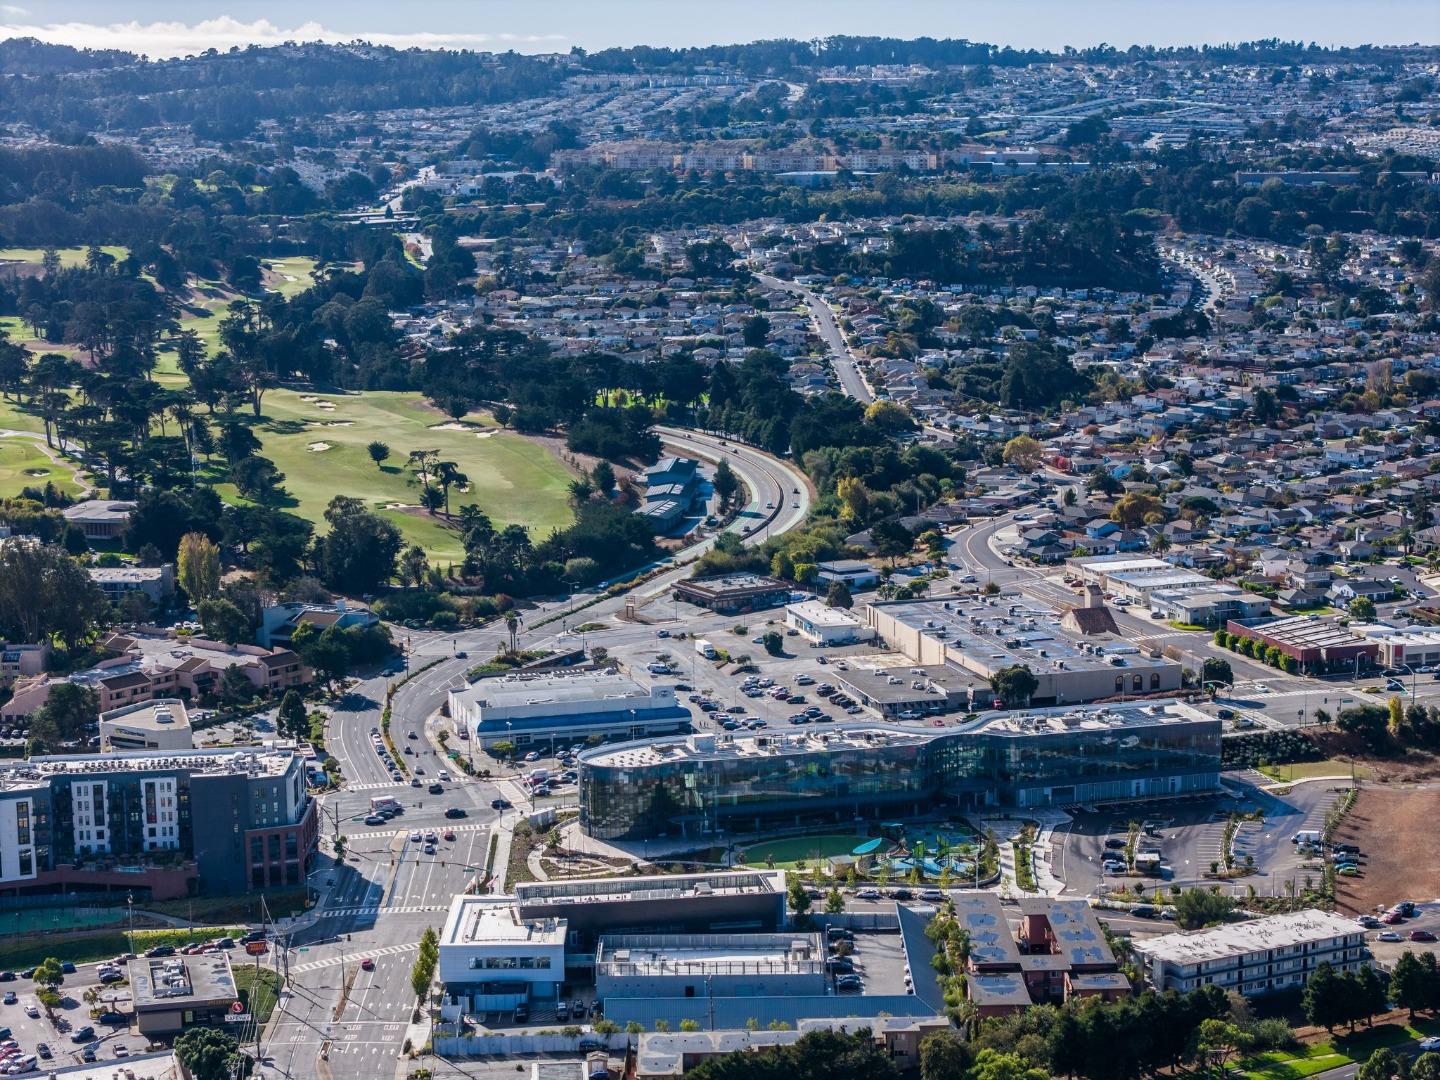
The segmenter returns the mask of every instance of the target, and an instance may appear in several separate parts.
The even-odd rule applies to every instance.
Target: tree
[[[771,326],[770,322],[764,315],[756,314],[745,318],[742,323],[742,340],[747,349],[762,349],[766,346]]]
[[[1323,1027],[1332,1035],[1336,1025],[1345,1021],[1349,1014],[1348,989],[1328,962],[1321,962],[1306,983],[1302,996],[1302,1006],[1307,1020],[1310,1024]]]
[[[1413,952],[1407,949],[1400,956],[1390,974],[1390,996],[1398,1006],[1408,1012],[1412,1023],[1416,1017],[1416,1009],[1430,1008],[1434,1001],[1434,990],[1428,983],[1425,972]]]
[[[1401,699],[1397,696],[1392,696],[1388,699],[1387,706],[1388,719],[1387,728],[1392,738],[1399,738],[1404,724],[1404,708]]]
[[[0,638],[13,642],[39,643],[58,636],[68,648],[73,648],[93,629],[111,619],[110,603],[85,570],[62,550],[54,545],[11,542],[0,546]]]
[[[1183,930],[1194,930],[1224,922],[1235,904],[1230,897],[1207,889],[1191,888],[1184,891],[1174,898],[1173,906],[1176,910],[1176,925]]]
[[[1014,437],[1006,443],[1002,452],[1002,459],[1005,464],[1012,465],[1026,472],[1033,472],[1043,462],[1043,448],[1039,442],[1030,436],[1021,434]]]
[[[990,1047],[983,1047],[976,1056],[975,1061],[968,1075],[970,1080],[1048,1080],[1048,1075],[1045,1070],[1033,1067],[1025,1058],[1016,1053],[1003,1053]]]
[[[835,580],[829,584],[826,595],[826,605],[833,608],[852,609],[854,603],[853,598],[847,584],[840,580]]]
[[[285,694],[278,709],[276,723],[277,732],[298,742],[309,737],[309,716],[303,700],[296,690],[290,689]]]
[[[871,539],[878,555],[890,559],[892,567],[896,559],[909,553],[914,543],[914,534],[898,520],[882,520],[871,527]]]
[[[962,1080],[973,1064],[975,1053],[971,1043],[960,1037],[958,1033],[949,1030],[933,1032],[922,1041],[920,1049],[920,1080]]]
[[[712,482],[713,489],[721,504],[722,508],[729,508],[741,488],[739,478],[727,460],[722,459],[716,468]]]
[[[59,959],[54,957],[48,957],[38,965],[31,980],[38,986],[55,989],[64,983],[64,973]]]
[[[205,534],[191,531],[181,538],[177,554],[177,575],[180,583],[193,605],[212,598],[220,591],[220,554],[218,546]]]
[[[399,565],[399,576],[401,581],[418,587],[424,579],[428,564],[424,550],[417,545],[411,545],[401,557]]]
[[[374,463],[379,467],[390,457],[391,453],[390,447],[382,441],[376,440],[370,442],[367,446],[367,453]]]
[[[1202,684],[1220,684],[1228,686],[1233,685],[1234,680],[1232,668],[1228,660],[1218,657],[1208,657],[1203,660],[1201,672]]]
[[[845,899],[838,887],[832,887],[827,895],[825,905],[825,912],[828,914],[840,914],[844,912],[845,908]]]
[[[84,738],[88,725],[95,723],[99,712],[99,698],[95,688],[69,681],[52,684],[45,702],[31,719],[31,736],[51,748],[57,743],[70,743]]]
[[[253,1059],[241,1052],[236,1037],[212,1027],[192,1026],[176,1037],[173,1044],[174,1053],[184,1065],[194,1080],[230,1080],[234,1077],[248,1077],[253,1066]]]
[[[779,632],[771,630],[765,633],[762,637],[762,644],[768,654],[774,656],[778,656],[782,654],[783,650],[783,637]]]
[[[1410,1080],[1440,1080],[1440,1053],[1428,1051],[1419,1055],[1411,1065]]]
[[[1373,1051],[1369,1057],[1357,1070],[1355,1074],[1356,1080],[1391,1080],[1402,1072],[1399,1061],[1393,1050],[1387,1047],[1380,1047]]]
[[[890,401],[876,401],[867,407],[864,414],[865,422],[880,431],[892,435],[913,431],[918,426],[908,409],[896,402]]]
[[[1226,1072],[1225,1065],[1228,1060],[1247,1047],[1252,1041],[1251,1036],[1234,1024],[1217,1018],[1207,1018],[1200,1022],[1197,1039],[1197,1050],[1215,1062],[1218,1072],[1223,1076]]]
[[[1376,607],[1373,601],[1366,597],[1356,597],[1350,601],[1347,608],[1349,615],[1356,619],[1367,622],[1373,620],[1376,616]]]
[[[252,631],[252,625],[249,617],[236,603],[222,596],[200,601],[196,606],[198,616],[207,638],[222,641],[229,645],[235,645],[249,637]]]
[[[1028,665],[1016,664],[997,671],[990,679],[991,688],[1006,708],[1011,709],[1026,707],[1039,685],[1038,680]]]
[[[366,509],[359,499],[336,495],[324,512],[331,529],[320,542],[319,559],[323,579],[328,587],[347,595],[374,593],[394,575],[396,560],[402,545],[401,533],[394,525]]]
[[[811,900],[805,887],[798,876],[793,876],[787,890],[788,903],[793,914],[798,918],[802,918],[808,915],[811,907]]]
[[[609,462],[602,460],[595,465],[591,472],[590,478],[596,490],[608,497],[614,492],[617,480],[614,468]],[[723,461],[721,465],[728,468],[728,463]]]
[[[1137,528],[1154,517],[1164,520],[1165,508],[1163,503],[1158,497],[1137,491],[1131,491],[1120,497],[1110,513],[1110,519],[1129,529]]]

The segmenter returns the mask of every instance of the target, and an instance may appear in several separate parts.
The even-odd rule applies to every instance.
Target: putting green
[[[871,838],[857,834],[821,834],[809,836],[792,837],[752,844],[742,849],[747,864],[751,866],[767,865],[767,857],[772,857],[777,867],[790,867],[802,859],[812,863],[816,860],[851,855],[855,848]]]
[[[405,462],[414,449],[438,449],[442,460],[452,460],[469,479],[467,490],[451,489],[450,512],[470,503],[482,507],[498,528],[514,523],[527,527],[536,540],[574,520],[567,498],[572,473],[540,443],[498,428],[487,418],[475,414],[462,425],[424,404],[417,393],[379,391],[351,394],[305,394],[279,389],[265,394],[262,419],[254,428],[265,455],[286,475],[285,486],[298,504],[292,508],[324,530],[323,509],[336,494],[355,496],[399,527],[407,542],[421,545],[433,563],[458,562],[464,556],[458,533],[441,514],[432,515],[418,508],[420,487]],[[386,442],[392,455],[378,468],[366,451],[370,441]],[[222,483],[217,489],[232,502],[236,498],[233,487]]]

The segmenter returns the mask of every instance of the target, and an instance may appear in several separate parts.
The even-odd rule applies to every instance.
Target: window
[[[1158,673],[1152,673],[1150,676],[1150,690],[1158,690],[1160,687],[1160,677]]]
[[[1124,675],[1117,675],[1114,680],[1116,693],[1117,692],[1123,693],[1124,689]]]
[[[1132,690],[1135,692],[1139,692],[1143,690],[1143,677],[1137,674],[1132,677]]]

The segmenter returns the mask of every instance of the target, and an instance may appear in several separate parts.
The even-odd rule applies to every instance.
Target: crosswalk
[[[368,791],[409,787],[408,783],[389,781],[380,782],[360,783],[346,783],[344,790],[350,792]]]
[[[428,905],[384,906],[371,904],[370,905],[350,906],[325,909],[316,914],[318,918],[363,917],[368,916],[400,914],[437,913],[448,911],[448,906]]]
[[[357,963],[366,958],[375,959],[417,951],[419,946],[419,941],[380,947],[369,950],[337,956],[332,956],[299,964],[292,964],[289,969],[292,975],[322,970],[348,964]]]
[[[492,827],[488,824],[470,823],[472,824],[454,825],[446,824],[442,826],[421,829],[422,834],[427,831],[431,831],[441,834],[445,832],[466,833],[486,831]],[[410,836],[418,830],[408,828],[384,830],[377,829],[373,831],[367,830],[357,835],[360,838],[392,838],[400,836]]]

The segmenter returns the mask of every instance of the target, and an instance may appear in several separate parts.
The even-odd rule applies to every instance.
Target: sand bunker
[[[491,437],[497,433],[492,430],[486,430],[484,431],[476,432],[476,437],[480,439],[486,439]]]
[[[446,431],[467,431],[472,430],[473,425],[455,421],[435,425],[431,425],[429,430]]]
[[[310,452],[322,452],[327,451],[332,448],[330,443],[321,441],[310,443],[307,448]]]

